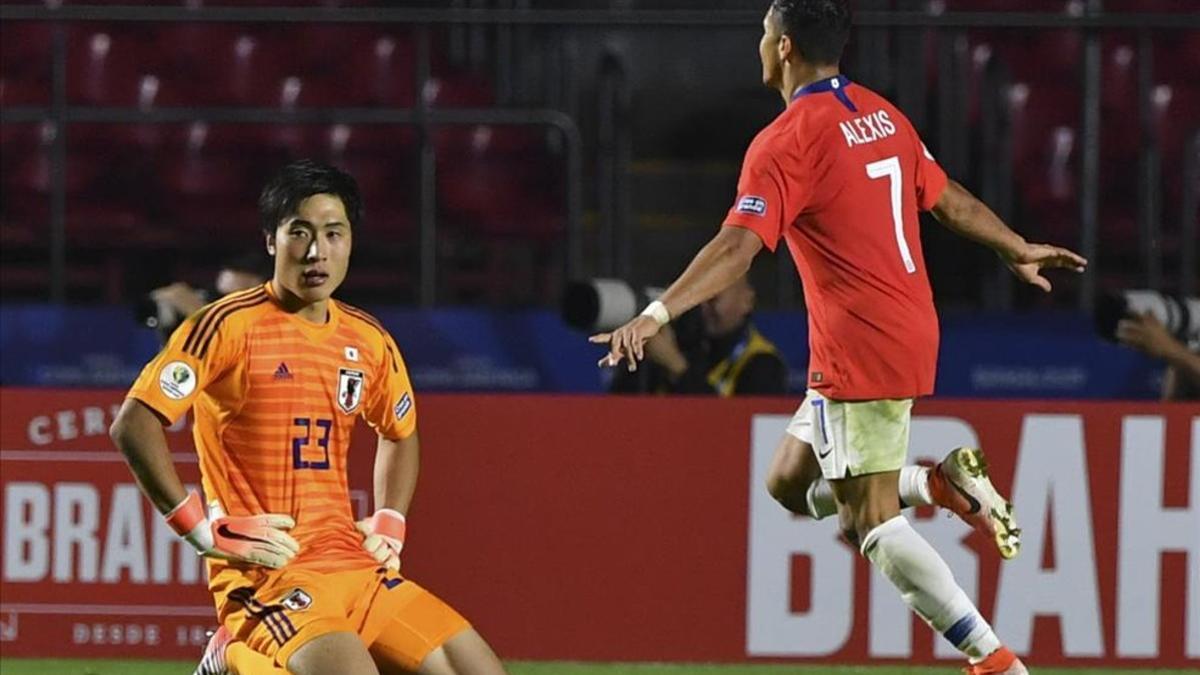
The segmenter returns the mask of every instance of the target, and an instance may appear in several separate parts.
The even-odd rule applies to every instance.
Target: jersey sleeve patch
[[[412,408],[412,400],[410,394],[405,392],[394,407],[394,415],[396,420],[399,421],[403,420],[408,414]]]
[[[739,198],[734,210],[738,213],[753,215],[760,217],[765,217],[767,210],[767,201],[763,197],[752,195],[746,195]]]
[[[159,386],[164,395],[171,400],[183,400],[192,394],[196,387],[197,379],[194,369],[183,361],[171,361],[162,368],[159,375]]]

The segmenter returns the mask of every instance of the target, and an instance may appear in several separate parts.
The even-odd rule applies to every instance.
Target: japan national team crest
[[[339,372],[338,396],[338,405],[341,410],[348,414],[356,411],[362,399],[365,377],[363,371],[341,368]]]
[[[285,608],[291,611],[301,611],[309,608],[312,604],[312,600],[311,596],[301,589],[295,589],[280,602]]]

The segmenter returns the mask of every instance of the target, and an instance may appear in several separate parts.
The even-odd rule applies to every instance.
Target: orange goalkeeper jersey
[[[400,440],[414,433],[417,424],[414,397],[404,363],[395,342],[377,320],[361,310],[330,300],[328,322],[319,326],[281,309],[269,283],[226,297],[201,309],[174,332],[165,348],[144,369],[128,394],[172,422],[194,409],[194,435],[207,503],[229,515],[290,514],[297,524],[291,532],[302,548],[289,567],[334,571],[376,564],[361,546],[362,537],[354,528],[348,489],[347,460],[352,428],[360,415],[383,437]],[[219,572],[234,566],[224,561],[209,560],[210,579],[215,583]]]

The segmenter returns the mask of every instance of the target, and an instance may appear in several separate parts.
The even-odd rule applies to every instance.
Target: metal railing
[[[0,123],[49,119],[61,123],[52,150],[51,258],[52,300],[62,301],[65,287],[64,159],[66,141],[62,123],[77,121],[113,122],[244,121],[267,123],[344,122],[415,124],[421,131],[421,187],[420,220],[421,264],[420,297],[424,305],[435,302],[436,228],[433,194],[434,165],[428,127],[441,124],[540,124],[559,128],[566,142],[566,265],[568,277],[586,274],[582,245],[583,138],[573,115],[546,108],[431,110],[419,96],[416,109],[333,108],[290,111],[236,108],[126,109],[76,107],[65,102],[65,42],[60,29],[54,37],[53,96],[50,108],[12,108],[0,110]],[[409,24],[419,26],[418,93],[429,78],[428,27],[439,25],[467,27],[490,26],[524,29],[534,26],[597,27],[632,30],[675,27],[752,28],[762,20],[760,11],[531,10],[521,1],[506,9],[465,8],[435,9],[384,8],[142,7],[71,5],[52,7],[0,5],[0,21],[214,22],[269,23]],[[941,64],[946,82],[962,82],[966,73],[959,41],[967,28],[1067,28],[1085,31],[1083,84],[1080,247],[1085,255],[1096,253],[1099,233],[1100,52],[1098,31],[1102,29],[1141,29],[1140,49],[1145,50],[1147,30],[1200,29],[1200,14],[1107,14],[1102,11],[1102,0],[1089,0],[1086,14],[982,12],[954,13],[859,11],[854,19],[857,27],[885,29],[929,28],[949,32]],[[1184,204],[1182,289],[1195,289],[1196,225],[1189,215],[1195,213],[1197,161],[1189,154]],[[940,135],[950,149],[944,159],[950,167],[967,165],[967,144],[955,141],[965,130],[951,92],[943,92]],[[625,267],[621,246],[628,246],[629,208],[614,205],[603,259],[614,269]],[[1142,205],[1148,282],[1154,278],[1159,252],[1155,230],[1160,209],[1153,203]],[[1011,163],[988,174],[993,183],[982,192],[1004,211],[1012,205]],[[1098,266],[1093,266],[1084,277],[1079,306],[1090,309],[1095,299]],[[615,159],[613,187],[620,184],[620,145],[628,140],[615,133],[602,152]],[[1005,121],[993,119],[984,144],[995,148]],[[922,92],[902,89],[897,98],[923,110]],[[999,306],[1011,301],[1011,284],[1004,280],[992,294]],[[1141,172],[1142,183],[1147,186],[1157,178],[1152,155]],[[500,92],[515,95],[516,84],[505,80]],[[567,95],[562,106],[573,112],[579,103]],[[511,53],[512,35],[506,32],[509,41],[500,44],[501,53]]]

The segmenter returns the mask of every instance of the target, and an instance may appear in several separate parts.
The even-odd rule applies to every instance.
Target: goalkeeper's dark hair
[[[273,233],[283,219],[295,214],[303,200],[317,194],[329,194],[337,197],[341,200],[351,227],[358,228],[363,212],[362,200],[356,180],[349,174],[335,167],[310,159],[302,159],[290,163],[281,168],[265,185],[259,197],[258,206],[261,228],[268,233]]]
[[[851,12],[845,0],[773,0],[769,9],[778,17],[783,33],[789,37],[805,60],[816,65],[831,65],[839,62],[849,37],[851,22]]]

